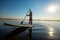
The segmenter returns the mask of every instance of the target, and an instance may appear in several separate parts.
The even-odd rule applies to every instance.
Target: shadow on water
[[[19,29],[14,29],[14,30],[7,31],[6,29],[2,29],[2,30],[0,30],[0,33],[1,35],[0,35],[0,38],[1,40],[28,40],[29,38],[28,37],[29,37],[29,32],[28,29],[27,30],[24,28],[27,31],[24,31],[24,32],[20,33],[21,30],[22,30],[22,28],[19,28]],[[40,29],[34,28],[34,29],[32,28],[32,40],[48,40],[48,38],[47,35],[49,35],[46,33],[46,29],[43,28],[40,28]],[[15,31],[18,30],[19,32]],[[43,25],[40,25],[40,26],[43,26]],[[9,30],[8,28],[7,29]],[[2,27],[3,27],[3,26]],[[1,28],[0,28],[1,29]],[[44,30],[45,30],[45,31]],[[10,32],[11,31],[11,32]],[[44,32],[43,32],[44,31]]]

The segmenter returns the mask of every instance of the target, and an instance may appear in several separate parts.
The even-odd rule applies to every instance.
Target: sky
[[[33,19],[60,19],[60,0],[0,0],[0,17],[7,18],[16,18],[21,19],[19,18],[24,18],[25,16],[29,11],[27,10],[31,9],[33,14]],[[27,16],[26,18],[28,18]]]

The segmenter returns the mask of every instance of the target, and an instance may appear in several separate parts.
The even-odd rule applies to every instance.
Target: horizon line
[[[34,19],[36,18],[32,19],[35,20],[42,21],[40,20],[45,21],[56,21],[54,20],[59,21],[60,21],[60,19]],[[19,20],[19,18],[4,18],[0,17],[0,19],[11,20]],[[20,20],[24,19],[25,18],[20,18]],[[26,20],[28,20],[27,18]]]

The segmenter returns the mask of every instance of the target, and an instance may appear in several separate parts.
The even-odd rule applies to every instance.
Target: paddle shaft
[[[25,21],[26,15],[23,20],[22,19],[21,24],[23,24],[24,19]]]

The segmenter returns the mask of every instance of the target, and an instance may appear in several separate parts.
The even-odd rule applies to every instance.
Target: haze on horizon
[[[1,3],[0,7],[1,5],[0,10],[0,17],[5,18],[18,18],[19,19],[24,18],[27,13],[29,9],[30,8],[31,8],[33,15],[33,19],[54,19],[52,20],[56,19],[60,20],[60,0],[0,0],[0,5]],[[27,16],[27,18],[28,18],[28,17]]]

